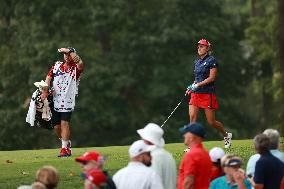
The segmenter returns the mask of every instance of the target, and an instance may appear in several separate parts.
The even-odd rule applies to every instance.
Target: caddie
[[[77,54],[75,49],[71,47],[66,48],[59,48],[58,52],[64,54],[64,62],[58,61],[53,65],[48,73],[45,81],[48,85],[53,87],[54,89],[53,95],[54,109],[52,120],[56,134],[61,138],[62,146],[58,157],[68,157],[72,155],[71,149],[70,130],[70,124],[71,116],[75,106],[75,98],[78,93],[78,88],[81,74],[83,70],[83,63],[81,59]]]

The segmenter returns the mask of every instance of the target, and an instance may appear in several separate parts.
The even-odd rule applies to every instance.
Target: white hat
[[[39,88],[48,87],[48,85],[45,81],[41,80],[40,82],[35,82],[34,85]]]
[[[142,129],[137,130],[137,132],[140,136],[141,138],[150,142],[159,147],[163,147],[165,144],[165,140],[164,142],[163,136],[164,132],[162,128],[156,124],[152,123],[149,123]]]
[[[135,141],[130,147],[129,150],[129,154],[130,158],[136,157],[137,156],[145,152],[149,152],[153,150],[154,146],[148,145],[142,140],[137,140],[139,141]]]
[[[218,147],[215,147],[211,149],[209,153],[209,155],[211,159],[212,162],[218,162],[218,158],[220,160],[225,154],[224,150],[222,148]]]

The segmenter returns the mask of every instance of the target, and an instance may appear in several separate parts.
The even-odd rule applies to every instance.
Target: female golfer
[[[194,83],[189,86],[187,92],[192,94],[189,103],[189,112],[190,122],[197,122],[198,117],[199,109],[204,109],[206,117],[208,124],[212,126],[222,133],[224,137],[225,148],[229,148],[231,145],[232,133],[227,133],[224,128],[223,124],[215,119],[215,110],[218,109],[218,105],[215,94],[215,89],[214,82],[216,78],[217,72],[217,67],[218,67],[216,59],[210,55],[210,43],[205,39],[200,39],[197,44],[197,49],[199,57],[195,62],[194,72],[195,78]]]

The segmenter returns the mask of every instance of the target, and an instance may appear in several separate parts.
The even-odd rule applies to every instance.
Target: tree
[[[283,94],[284,88],[284,36],[282,35],[281,35],[284,31],[284,2],[280,0],[281,1],[278,1],[279,22],[279,28],[278,39],[280,49],[279,50],[280,63],[281,81],[281,86],[282,96],[281,100],[283,104],[284,100],[284,96]],[[284,106],[282,106],[281,113],[281,117],[280,130],[282,135],[280,136],[284,136]],[[283,149],[283,146],[282,147]]]

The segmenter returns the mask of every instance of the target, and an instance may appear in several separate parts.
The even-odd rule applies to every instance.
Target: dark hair
[[[221,159],[218,159],[217,162],[212,162],[215,167],[222,168],[221,163]]]
[[[259,154],[263,154],[269,151],[270,147],[270,140],[267,135],[263,134],[259,134],[255,136],[254,139],[254,143],[256,150]]]

